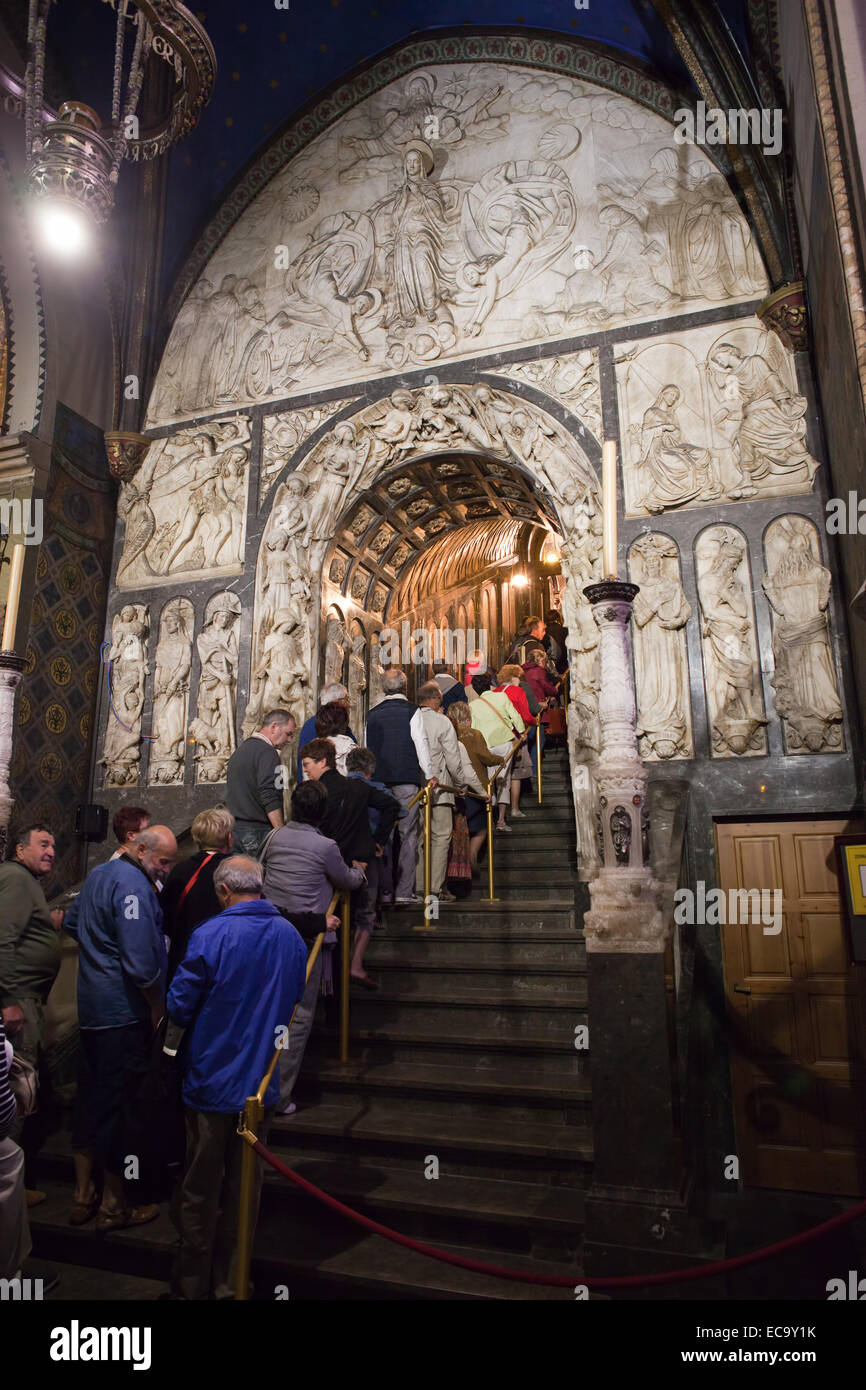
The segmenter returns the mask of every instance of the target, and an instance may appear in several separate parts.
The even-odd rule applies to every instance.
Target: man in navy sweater
[[[394,866],[395,902],[404,904],[419,901],[414,892],[416,854],[419,831],[419,802],[409,809],[408,803],[427,781],[435,782],[424,726],[419,708],[408,701],[406,694],[407,682],[405,674],[398,667],[384,671],[382,682],[384,697],[369,713],[366,726],[366,745],[375,755],[378,777],[404,809],[398,831],[400,838],[399,858]],[[389,851],[393,857],[393,841]]]
[[[187,1150],[185,1171],[173,1214],[181,1238],[172,1276],[172,1296],[186,1300],[229,1299],[234,1296],[233,1256],[236,1247],[243,1145],[235,1130],[247,1097],[256,1093],[279,1041],[305,991],[307,951],[298,933],[273,904],[262,897],[262,866],[246,856],[233,855],[219,863],[213,883],[222,911],[196,928],[169,990],[167,1008],[170,1022],[186,1029],[183,1095],[186,1117]],[[280,1090],[276,1071],[265,1095],[265,1116],[258,1135],[264,1143]],[[263,1167],[257,1163],[256,1217]]]

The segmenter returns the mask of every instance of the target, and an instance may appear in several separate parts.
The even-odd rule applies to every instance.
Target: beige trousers
[[[434,802],[431,817],[431,894],[438,895],[444,887],[452,828],[452,805],[439,805]],[[422,896],[424,892],[424,820],[422,811],[416,863],[416,892]]]

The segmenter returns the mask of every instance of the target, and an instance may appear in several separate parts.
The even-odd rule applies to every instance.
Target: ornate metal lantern
[[[47,22],[51,0],[29,0],[24,112],[28,186],[33,197],[88,214],[98,226],[111,212],[120,165],[124,158],[136,161],[156,158],[194,127],[212,92],[216,73],[216,58],[206,32],[185,7],[174,0],[102,0],[117,10],[111,116],[104,129],[95,110],[78,101],[63,102],[55,119],[46,122],[43,96]],[[152,53],[170,65],[174,75],[164,108],[146,131],[141,129],[137,109],[146,66]]]

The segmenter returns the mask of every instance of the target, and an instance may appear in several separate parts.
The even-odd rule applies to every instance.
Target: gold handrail
[[[487,808],[487,852],[488,874],[488,893],[486,901],[494,902],[499,900],[495,897],[494,880],[493,847],[493,814],[492,789],[496,781],[506,773],[524,739],[524,735],[519,735],[512,740],[510,752],[499,769],[493,775],[489,780],[487,786],[488,801]]]

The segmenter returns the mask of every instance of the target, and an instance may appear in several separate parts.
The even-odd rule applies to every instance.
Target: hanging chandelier
[[[171,0],[102,0],[116,11],[111,115],[104,126],[96,110],[80,101],[63,101],[54,119],[45,121],[44,82],[47,26],[52,0],[29,0],[24,108],[28,192],[35,201],[80,225],[82,213],[99,227],[112,211],[121,162],[126,159],[136,162],[156,159],[193,128],[212,93],[216,74],[216,57],[206,32],[184,5]],[[140,128],[138,106],[144,75],[152,54],[170,66],[172,73],[164,106],[145,130]]]

